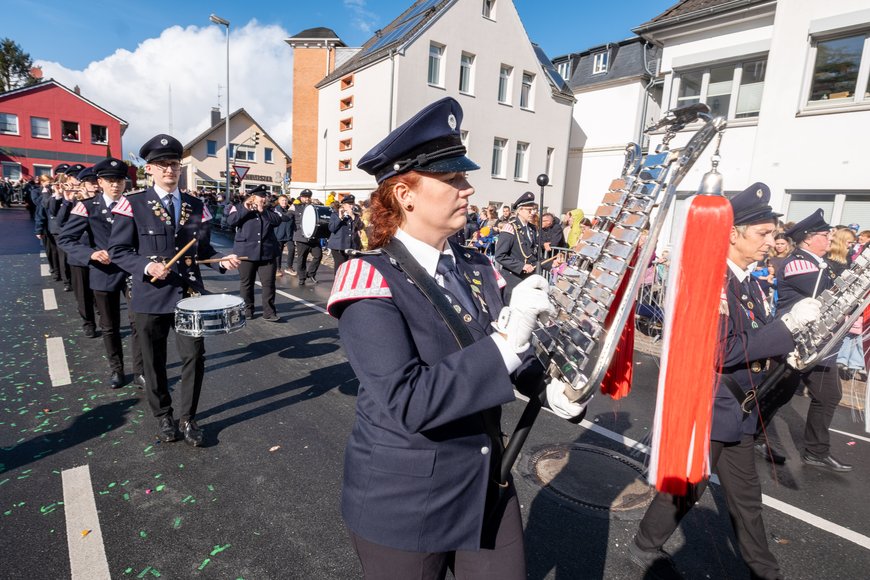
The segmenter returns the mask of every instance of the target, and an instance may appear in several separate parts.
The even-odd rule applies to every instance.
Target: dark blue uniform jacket
[[[245,257],[251,261],[263,261],[274,260],[278,253],[278,240],[275,233],[275,228],[282,222],[282,215],[273,209],[266,209],[261,213],[255,210],[248,210],[243,203],[238,203],[232,208],[227,216],[227,226],[235,228],[235,235],[233,251],[237,256]]]
[[[105,264],[91,260],[90,256],[97,250],[108,250],[112,224],[115,218],[105,203],[101,193],[93,198],[79,202],[73,209],[58,239],[58,243],[64,250],[69,258],[90,266],[90,286],[92,290],[107,292],[122,291],[125,287],[127,273],[115,263]]]
[[[348,250],[350,249],[359,250],[361,246],[359,235],[359,231],[365,227],[361,219],[355,215],[342,218],[339,217],[339,212],[334,211],[330,217],[330,221],[328,225],[330,236],[327,243],[328,248],[336,250]]]
[[[513,218],[506,224],[502,225],[495,248],[495,259],[504,269],[517,276],[524,277],[529,275],[522,273],[522,269],[525,264],[535,265],[537,261],[537,232],[532,225],[523,225],[519,219]]]

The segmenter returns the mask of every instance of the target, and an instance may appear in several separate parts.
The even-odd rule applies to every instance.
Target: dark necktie
[[[108,205],[108,211],[111,213],[114,207],[116,206],[117,202],[113,201]]]
[[[167,198],[166,210],[171,220],[175,223],[175,208],[172,195],[168,195]]]
[[[441,254],[435,271],[443,277],[443,287],[458,299],[464,309],[471,314],[476,314],[477,310],[474,304],[468,285],[467,281],[462,278],[456,269],[453,257],[447,254]]]

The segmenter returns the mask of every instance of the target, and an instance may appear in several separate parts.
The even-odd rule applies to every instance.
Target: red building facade
[[[52,79],[0,94],[0,161],[3,176],[15,180],[52,174],[52,168],[61,163],[92,165],[110,154],[116,157],[122,156],[122,136],[128,125],[125,121]]]

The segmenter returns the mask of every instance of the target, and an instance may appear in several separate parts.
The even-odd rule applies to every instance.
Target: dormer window
[[[608,64],[608,51],[597,53],[593,56],[593,68],[592,73],[595,74],[603,73],[607,72]]]

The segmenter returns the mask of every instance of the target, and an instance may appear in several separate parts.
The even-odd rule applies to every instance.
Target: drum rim
[[[219,312],[245,305],[244,304],[244,300],[240,297],[232,294],[220,293],[222,294],[210,294],[201,296],[187,297],[180,300],[176,305],[176,309],[189,312]],[[198,300],[204,298],[212,299],[215,298],[221,298],[232,299],[232,303],[219,308],[197,309],[189,308],[182,303]]]

